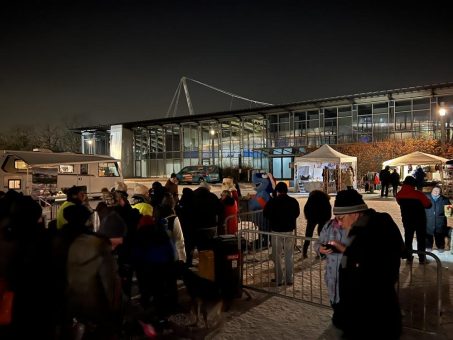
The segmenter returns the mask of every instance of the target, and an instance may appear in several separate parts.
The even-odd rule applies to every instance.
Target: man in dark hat
[[[429,198],[424,194],[422,192],[415,189],[417,182],[415,178],[411,176],[408,176],[404,179],[402,187],[396,195],[397,202],[400,206],[401,213],[404,230],[405,245],[407,253],[407,262],[412,264],[413,258],[413,249],[412,242],[413,244],[414,233],[416,234],[417,244],[417,250],[424,252],[426,248],[426,228],[427,222],[425,208],[430,208],[432,204]],[[419,263],[424,264],[428,263],[424,254],[419,254]]]
[[[404,252],[404,245],[399,228],[388,213],[379,213],[367,206],[359,193],[353,189],[338,192],[334,205],[333,212],[339,224],[349,230],[349,243],[348,247],[334,241],[333,244],[343,255],[339,271],[340,283],[340,304],[339,313],[342,314],[340,326],[348,339],[367,338],[371,329],[376,338],[397,339],[401,332],[401,314],[395,285],[398,281],[400,260]]]
[[[81,204],[85,201],[86,197],[86,187],[82,186],[73,186],[69,188],[65,191],[67,196],[67,200],[60,206],[57,212],[57,229],[60,229],[68,222],[64,216],[64,210],[69,206],[77,204]]]

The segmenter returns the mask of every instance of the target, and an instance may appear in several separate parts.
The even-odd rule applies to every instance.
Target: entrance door
[[[293,179],[293,169],[290,167],[293,157],[273,157],[272,160],[272,173],[274,177],[275,178],[281,180],[289,180]]]

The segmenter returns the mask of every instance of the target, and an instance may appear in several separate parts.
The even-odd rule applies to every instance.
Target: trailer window
[[[119,173],[115,162],[106,162],[102,163],[99,163],[99,177],[119,177]]]
[[[16,169],[22,170],[26,170],[27,168],[27,164],[22,160],[15,160],[14,165]]]
[[[8,189],[16,190],[21,189],[21,180],[19,179],[9,179],[8,182]]]
[[[74,166],[72,165],[59,165],[59,173],[74,173]]]

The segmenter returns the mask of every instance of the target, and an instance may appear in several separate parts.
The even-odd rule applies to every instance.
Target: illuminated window
[[[59,173],[73,173],[74,171],[74,166],[72,165],[59,165]]]
[[[9,179],[8,182],[8,189],[16,190],[21,189],[21,180],[19,179]]]
[[[119,174],[116,163],[114,162],[101,162],[103,163],[99,163],[99,167],[98,171],[99,177],[119,177]]]
[[[22,160],[15,160],[15,161],[14,165],[16,169],[22,170],[26,170],[27,168],[27,164]]]

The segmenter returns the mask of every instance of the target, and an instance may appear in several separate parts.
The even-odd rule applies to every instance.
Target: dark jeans
[[[413,226],[413,225],[407,226],[409,225],[404,225],[404,233],[405,245],[407,253],[407,259],[412,259],[413,257],[412,253],[413,249],[412,242],[413,244],[414,233],[416,234],[417,244],[417,250],[425,252],[426,246],[426,227],[423,225],[417,225]],[[426,260],[426,258],[424,254],[419,255],[419,261],[422,262]]]
[[[305,236],[311,238],[313,235],[316,225],[318,225],[317,231],[318,235],[319,236],[324,225],[325,224],[321,222],[319,223],[316,221],[311,221],[307,220],[307,225],[306,229]],[[303,246],[303,256],[306,257],[307,255],[310,242],[309,240],[305,240]]]
[[[434,235],[427,234],[426,237],[426,248],[433,248],[433,243],[435,242],[437,249],[444,249],[445,247],[445,241],[446,233],[439,233],[435,232]]]
[[[382,198],[385,194],[385,197],[388,197],[389,185],[390,184],[387,184],[381,183],[381,196]]]
[[[397,192],[398,188],[398,185],[392,185],[393,189],[392,192],[394,197],[396,197]]]
[[[348,316],[343,314],[345,314],[340,303],[331,303],[332,309],[333,309],[332,322],[335,327],[341,329],[343,329],[344,323],[344,318]]]

